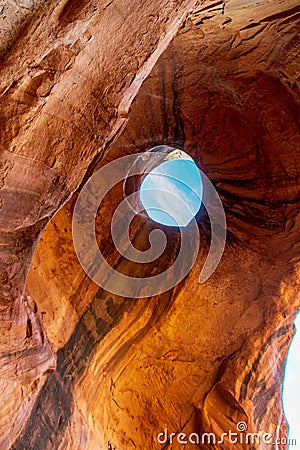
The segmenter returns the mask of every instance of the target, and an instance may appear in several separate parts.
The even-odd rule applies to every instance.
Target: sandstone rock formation
[[[41,1],[6,3],[2,6],[1,79],[1,246],[0,255],[1,297],[0,380],[1,386],[0,449],[136,449],[183,448],[179,443],[159,443],[156,436],[165,429],[177,434],[235,432],[238,421],[246,424],[249,432],[269,432],[273,441],[286,437],[287,429],[281,403],[282,380],[286,355],[293,332],[293,319],[300,305],[297,296],[299,272],[299,85],[299,6],[297,0],[285,0],[279,3],[263,1],[141,1],[83,2],[57,0],[50,5]],[[202,242],[201,251],[190,274],[172,290],[151,298],[129,299],[110,294],[93,283],[79,265],[72,242],[72,217],[74,204],[85,181],[101,166],[124,155],[140,152],[162,143],[183,149],[192,156],[216,187],[225,208],[228,226],[226,250],[217,271],[203,286],[197,281],[210,244],[210,226],[204,210],[197,216]],[[127,274],[141,275],[145,269],[119,256],[110,237],[111,216],[124,195],[119,185],[100,207],[96,225],[98,242],[110,264]],[[149,266],[151,275],[173,264],[180,244],[176,229],[168,233],[168,248],[158,262]],[[137,248],[146,249],[153,224],[142,217],[135,217],[131,235]],[[200,448],[232,449],[234,445],[225,440],[224,444],[204,444]],[[268,449],[271,445],[253,443],[252,448]],[[234,449],[251,448],[240,442]],[[285,449],[284,439],[276,448]],[[185,448],[198,448],[190,442]]]

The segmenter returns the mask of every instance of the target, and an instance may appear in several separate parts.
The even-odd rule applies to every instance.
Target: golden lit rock
[[[286,355],[294,330],[293,321],[299,306],[299,167],[299,6],[296,0],[277,2],[257,1],[199,2],[190,0],[145,2],[115,0],[111,2],[28,2],[27,14],[18,2],[6,7],[1,36],[1,91],[0,266],[1,291],[0,384],[1,388],[0,449],[164,449],[164,430],[174,434],[172,448],[183,448],[179,441],[213,432],[218,437],[244,423],[249,433],[269,433],[279,440],[287,436],[287,427],[281,404],[282,380]],[[164,143],[187,152],[212,182],[223,203],[227,220],[227,244],[219,267],[204,285],[197,282],[209,249],[211,235],[208,217],[203,210],[197,217],[201,238],[201,250],[189,275],[171,290],[149,298],[128,299],[106,292],[91,281],[79,264],[72,239],[72,213],[83,184],[100,168],[122,156],[139,153]],[[97,242],[111,266],[131,276],[145,276],[146,269],[152,276],[173,265],[181,243],[176,230],[169,230],[166,252],[146,268],[119,256],[110,236],[111,217],[124,195],[122,186],[117,186],[99,208],[96,223]],[[140,215],[134,219],[130,231],[133,244],[142,251],[149,248],[148,235],[155,225]],[[244,449],[246,444],[225,442],[204,444],[203,449]],[[266,444],[254,443],[252,448],[264,449]],[[185,448],[198,448],[190,440]]]

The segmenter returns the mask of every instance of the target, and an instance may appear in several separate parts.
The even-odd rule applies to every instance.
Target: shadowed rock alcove
[[[237,424],[244,424],[249,433],[269,433],[279,449],[286,449],[287,424],[282,409],[281,394],[286,354],[294,332],[293,320],[299,308],[299,102],[299,5],[293,0],[278,3],[230,0],[226,2],[152,2],[149,6],[137,2],[56,2],[51,6],[37,2],[18,24],[11,22],[16,37],[7,29],[3,58],[1,90],[2,151],[1,186],[1,320],[3,332],[0,342],[1,363],[0,449],[165,449],[196,448],[219,449],[272,448],[265,442],[252,444],[208,441],[182,444],[178,441],[212,432],[215,436],[238,431]],[[213,184],[222,201],[227,218],[227,242],[221,262],[209,280],[200,285],[198,279],[209,249],[211,236],[210,221],[203,207],[196,216],[201,238],[201,248],[191,272],[171,290],[149,298],[125,298],[109,293],[92,282],[79,265],[72,238],[72,219],[75,202],[85,183],[98,169],[123,156],[140,153],[161,145],[178,148],[189,154]],[[145,266],[124,259],[115,248],[110,231],[112,215],[124,196],[124,186],[120,182],[100,205],[95,225],[98,244],[110,265],[127,275],[142,276],[161,273],[174,263],[181,244],[177,229],[167,229],[138,214],[130,229],[132,244],[141,251],[149,249],[148,234],[156,227],[167,233],[167,247],[161,258]],[[190,250],[195,246],[191,235]]]

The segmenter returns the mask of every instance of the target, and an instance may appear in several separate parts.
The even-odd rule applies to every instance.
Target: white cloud
[[[174,217],[178,224],[185,227],[192,219],[198,211],[202,200],[192,191],[190,187],[180,182],[180,178],[178,175],[179,181],[166,174],[153,172],[148,174],[142,185],[141,194],[141,200],[145,208],[158,208]],[[149,212],[149,214],[155,221],[155,211]]]

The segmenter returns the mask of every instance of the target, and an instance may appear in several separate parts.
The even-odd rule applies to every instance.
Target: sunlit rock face
[[[233,1],[211,3],[176,2],[177,10],[172,2],[151,2],[151,6],[140,6],[140,2],[114,2],[95,7],[93,2],[41,5],[16,40],[7,40],[1,72],[2,165],[1,174],[1,359],[0,448],[83,449],[165,449],[161,432],[175,433],[173,449],[183,448],[178,442],[179,434],[228,433],[237,431],[237,424],[242,421],[250,432],[272,433],[274,440],[286,437],[287,429],[281,406],[281,386],[287,349],[293,334],[293,319],[298,308],[299,158],[299,9],[297,1],[272,2]],[[172,290],[154,297],[135,299],[123,298],[102,290],[85,275],[74,252],[71,229],[73,208],[82,185],[99,167],[124,155],[141,152],[162,144],[184,149],[212,181],[223,202],[227,218],[228,234],[225,253],[215,273],[204,285],[197,282],[210,245],[210,225],[204,210],[197,215],[202,249],[190,274]],[[169,230],[166,252],[146,268],[120,257],[110,237],[111,217],[124,195],[123,186],[117,186],[100,208],[96,223],[97,240],[110,265],[125,273],[137,276],[160,273],[173,264],[181,244],[176,229]],[[147,250],[149,233],[155,225],[143,216],[135,217],[130,231],[134,245],[141,250]],[[205,443],[203,448],[232,449],[234,445],[225,439],[223,443]],[[188,10],[193,8],[182,28],[178,29]],[[268,448],[262,441],[252,448]],[[151,65],[145,62],[158,51]],[[166,32],[176,37],[169,43]],[[243,442],[233,448],[245,449]],[[198,448],[192,442],[185,447]]]

